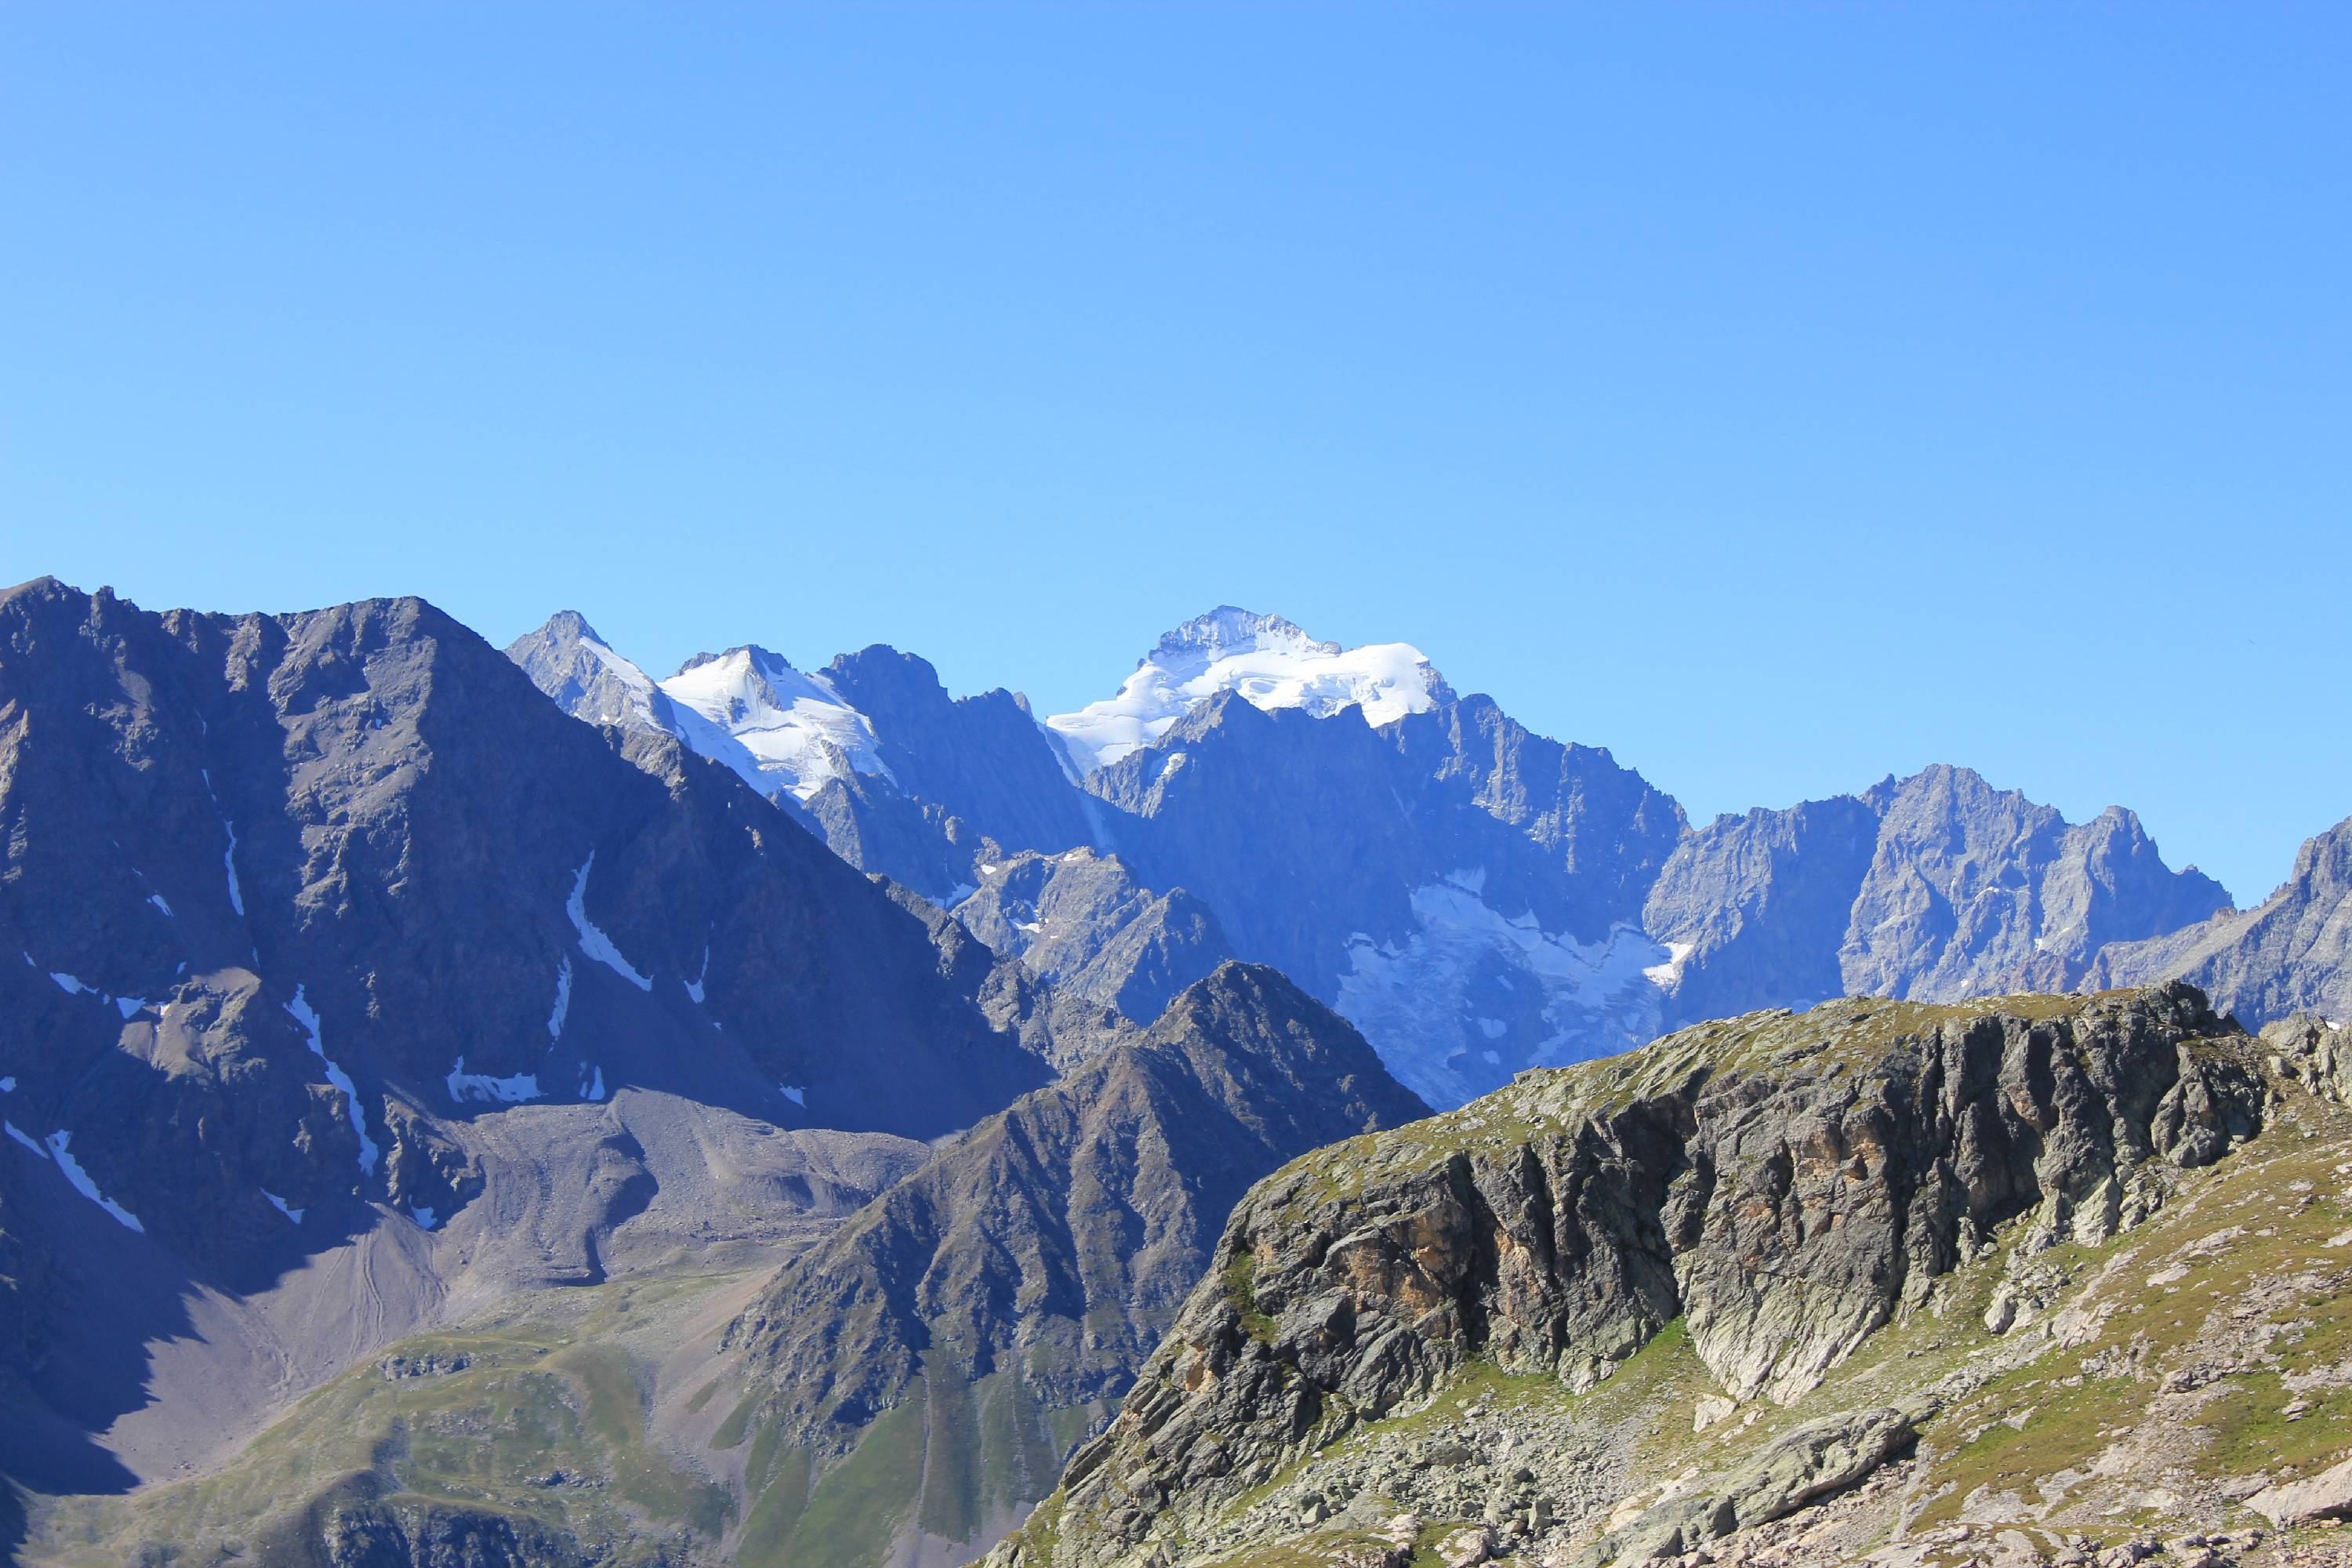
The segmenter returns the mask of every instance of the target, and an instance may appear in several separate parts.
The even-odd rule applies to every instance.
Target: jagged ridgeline
[[[2342,829],[2308,848],[2293,881],[2259,911],[2241,916],[2211,878],[2168,866],[2133,813],[2116,806],[2082,824],[1959,767],[1940,765],[1835,797],[1688,825],[1676,800],[1602,749],[1535,735],[1484,695],[1461,696],[1406,644],[1342,648],[1281,619],[1223,607],[1161,637],[1112,698],[1040,721],[1010,691],[951,699],[922,659],[873,647],[807,673],[755,646],[700,657],[657,683],[566,614],[509,650],[549,696],[580,716],[661,732],[729,766],[856,865],[920,891],[1036,973],[1149,1023],[1171,993],[1230,956],[1273,964],[1357,1024],[1401,1080],[1442,1109],[1507,1083],[1517,1071],[1622,1051],[1690,1021],[1858,993],[1930,1002],[2189,975],[2256,1026],[2304,1007],[2352,1011],[2342,960],[2352,933]]]
[[[987,1559],[992,1568],[1214,1563],[1242,1568],[1516,1561],[1585,1567],[1661,1559],[1770,1563],[2131,1560],[2164,1550],[2175,1563],[2267,1560],[2321,1516],[2352,1510],[2346,1416],[2352,1414],[2352,1216],[2347,1058],[2334,1026],[2300,1018],[2251,1037],[2179,983],[2158,989],[1938,1006],[1853,1000],[1696,1026],[1618,1060],[1539,1073],[1448,1115],[1316,1151],[1260,1183],[1234,1212],[1214,1260],[1108,1431],[1073,1458],[1055,1496]]]
[[[541,1286],[595,1283],[677,1263],[717,1276],[853,1209],[921,1160],[926,1140],[968,1126],[1053,1076],[1020,1024],[992,1009],[993,962],[968,939],[959,947],[793,826],[731,774],[659,736],[600,731],[564,716],[480,637],[415,599],[280,616],[157,613],[44,580],[0,596],[0,1470],[37,1492],[107,1494],[224,1463],[289,1402],[394,1341]]]

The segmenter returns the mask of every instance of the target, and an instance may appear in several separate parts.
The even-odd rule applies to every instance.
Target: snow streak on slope
[[[1280,616],[1256,615],[1224,605],[1166,634],[1114,697],[1045,721],[1080,773],[1092,772],[1159,738],[1196,704],[1223,690],[1233,690],[1261,710],[1303,708],[1321,718],[1355,706],[1374,727],[1436,705],[1444,682],[1419,650],[1401,642],[1349,648],[1318,640]]]
[[[294,997],[285,1008],[306,1031],[310,1050],[320,1059],[327,1081],[343,1094],[347,1113],[359,1144],[358,1164],[363,1175],[373,1173],[381,1152],[371,1137],[354,1083],[346,1071],[324,1053],[320,1016],[305,998],[304,986],[298,984]]]
[[[568,1016],[572,971],[569,956],[565,955],[560,961],[554,1002],[547,1026],[551,1039],[560,1039]]]
[[[534,1073],[502,1077],[464,1071],[465,1058],[460,1056],[444,1080],[452,1101],[461,1103],[469,1100],[507,1103],[523,1103],[545,1097]]]
[[[651,991],[651,980],[632,967],[608,935],[587,918],[583,897],[595,856],[593,849],[575,875],[574,885],[565,910],[575,930],[580,948],[588,957],[608,967],[641,990]],[[550,1034],[560,1036],[562,1017],[569,1008],[570,968],[567,961],[559,973],[558,1009],[551,1020]]]
[[[824,676],[799,672],[781,657],[753,646],[694,660],[659,687],[678,709],[686,742],[694,750],[729,764],[764,795],[788,791],[804,802],[830,781],[855,773],[889,776],[877,753],[875,733],[867,719],[844,700]]]
[[[1656,1036],[1662,1011],[1663,984],[1676,955],[1633,926],[1621,924],[1594,944],[1545,931],[1532,913],[1506,917],[1483,900],[1484,872],[1472,869],[1414,890],[1411,899],[1416,929],[1399,942],[1381,942],[1360,933],[1349,945],[1349,970],[1340,979],[1335,1008],[1362,1032],[1394,1076],[1437,1109],[1451,1109],[1508,1082],[1517,1071],[1630,1049]]]
[[[143,1226],[134,1215],[103,1193],[68,1150],[71,1133],[60,1129],[46,1140],[47,1150],[74,1189],[127,1228],[143,1234]]]

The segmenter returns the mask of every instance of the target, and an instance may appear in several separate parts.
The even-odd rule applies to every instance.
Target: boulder
[[[2307,1479],[2270,1486],[2246,1499],[2247,1506],[2269,1519],[2273,1526],[2282,1528],[2325,1520],[2352,1518],[2352,1460],[2348,1460]]]

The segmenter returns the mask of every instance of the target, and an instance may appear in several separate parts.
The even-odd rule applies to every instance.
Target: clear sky
[[[1407,641],[1543,732],[1607,746],[1704,816],[1842,791],[1948,759],[2084,816],[2112,802],[2137,808],[2175,864],[2196,860],[2251,901],[2284,876],[2297,841],[2352,813],[2346,596],[2352,568],[2352,10],[2314,5],[850,6],[11,4],[0,7],[0,575],[110,584],[149,606],[289,609],[376,594],[423,593],[500,643],[568,605],[660,675],[694,650],[756,639],[804,665],[876,640],[924,652],[959,691],[1009,684],[1052,711],[1109,691],[1163,626],[1223,601],[1285,613],[1328,638]]]

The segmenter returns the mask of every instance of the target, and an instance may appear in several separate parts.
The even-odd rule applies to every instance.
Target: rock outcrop
[[[1776,1521],[1817,1499],[1847,1489],[1910,1445],[1916,1436],[1911,1415],[1898,1407],[1843,1413],[1797,1427],[1720,1472],[1676,1487],[1673,1497],[1643,1510],[1631,1522],[1607,1533],[1579,1554],[1580,1568],[1601,1568],[1618,1562],[1643,1563],[1692,1552],[1737,1531]]]
[[[2352,1461],[2347,1461],[2310,1479],[2267,1487],[2247,1498],[2247,1506],[2279,1526],[2303,1525],[2324,1520],[2341,1520],[2352,1516]]]
[[[1451,1115],[1321,1150],[1262,1182],[1234,1212],[1204,1280],[1140,1375],[1114,1426],[1072,1458],[1039,1563],[1112,1563],[1150,1542],[1213,1542],[1218,1511],[1309,1455],[1427,1396],[1475,1363],[1591,1389],[1680,1319],[1694,1353],[1732,1399],[1791,1403],[2011,1222],[2025,1222],[2034,1247],[2103,1240],[2161,1205],[2167,1172],[2205,1166],[2259,1129],[2264,1099],[2255,1047],[2187,986],[2080,999],[2025,998],[1947,1008],[1855,1000],[1698,1026],[1616,1061],[1537,1074]],[[1693,1542],[1723,1520],[1769,1518],[1901,1446],[1910,1415],[1901,1411],[1792,1439],[1709,1496],[1638,1527]]]

